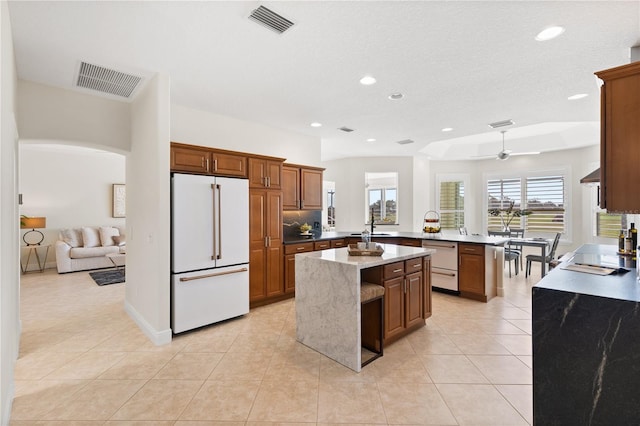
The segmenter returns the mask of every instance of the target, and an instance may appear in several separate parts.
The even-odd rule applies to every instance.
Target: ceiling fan
[[[508,159],[512,156],[531,155],[541,154],[539,151],[523,152],[511,152],[513,151],[505,148],[505,136],[506,130],[502,130],[502,150],[498,152],[495,156],[477,156],[473,158],[481,159],[490,158],[494,157],[497,160],[501,160],[503,161]]]

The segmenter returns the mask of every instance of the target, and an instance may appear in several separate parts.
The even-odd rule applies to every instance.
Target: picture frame
[[[112,217],[117,218],[124,218],[126,214],[126,189],[125,184],[112,184]]]

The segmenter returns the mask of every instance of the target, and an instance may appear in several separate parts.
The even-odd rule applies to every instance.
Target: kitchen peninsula
[[[638,424],[640,417],[640,298],[640,285],[636,278],[635,261],[628,257],[616,255],[617,246],[587,244],[582,246],[534,286],[532,291],[533,383],[534,425],[623,425]],[[614,268],[623,268],[627,272],[604,275],[572,271],[565,268],[580,264],[597,265]]]
[[[300,342],[357,372],[361,371],[362,359],[361,349],[362,337],[360,286],[364,280],[371,281],[388,279],[385,273],[393,274],[391,279],[375,283],[385,286],[385,317],[384,321],[385,339],[404,334],[425,325],[425,319],[430,313],[429,259],[434,250],[422,248],[385,244],[383,256],[350,256],[347,248],[324,250],[296,255],[295,269],[296,277],[296,338]],[[388,324],[398,318],[403,322],[404,330],[390,329]],[[394,300],[402,303],[401,312],[390,312],[395,306]],[[411,275],[420,279],[414,280],[415,286],[406,284]],[[411,266],[411,271],[406,271],[406,266]],[[404,309],[405,303],[410,305]]]

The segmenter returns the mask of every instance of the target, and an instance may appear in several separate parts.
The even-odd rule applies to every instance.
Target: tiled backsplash
[[[322,233],[322,228],[321,224],[322,220],[322,211],[318,210],[312,211],[283,211],[283,235],[284,241],[291,240],[298,240],[302,238],[300,228],[300,226],[306,223],[313,227],[310,232],[316,237]]]

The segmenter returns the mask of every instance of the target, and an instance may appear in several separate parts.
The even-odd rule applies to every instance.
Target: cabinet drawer
[[[432,267],[444,268],[445,269],[457,270],[458,260],[458,244],[454,242],[435,241],[426,239],[422,243],[422,247],[434,249],[437,251],[431,255],[432,263]]]
[[[484,245],[480,244],[460,244],[459,247],[459,253],[462,254],[466,254],[483,255],[484,253]]]
[[[314,250],[323,250],[331,248],[331,242],[329,241],[317,241],[319,242],[314,242]]]
[[[407,274],[414,273],[422,270],[422,258],[414,258],[416,259],[412,259],[405,261],[405,270]]]
[[[313,251],[314,249],[314,245],[313,241],[308,243],[304,243],[294,244],[285,245],[285,254],[293,254]]]
[[[385,280],[388,279],[401,276],[405,274],[404,267],[404,262],[398,262],[384,265],[383,274]]]
[[[458,291],[458,275],[457,271],[438,268],[432,266],[431,275],[431,281],[432,287],[435,287],[454,291]]]
[[[339,239],[337,240],[331,240],[331,248],[335,248],[346,247],[346,240],[344,239]]]

